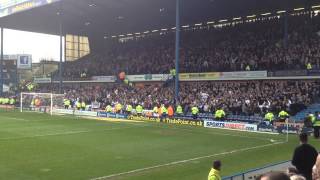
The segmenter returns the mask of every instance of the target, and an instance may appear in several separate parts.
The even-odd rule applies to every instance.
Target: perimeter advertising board
[[[86,116],[97,117],[97,112],[87,111],[80,111],[76,110],[75,112],[74,110],[74,115],[79,116]]]
[[[182,81],[200,81],[215,80],[220,78],[220,74],[222,73],[216,72],[210,72],[208,73],[183,73],[179,74],[179,79]]]
[[[301,131],[304,125],[303,123],[291,123],[285,124],[287,123],[276,122],[275,125],[276,129],[279,133],[283,133],[296,134],[300,131]]]
[[[240,78],[244,79],[257,78],[263,78],[267,77],[267,71],[241,71],[237,72],[222,72],[221,74],[221,78],[224,79],[236,79]]]
[[[238,123],[231,122],[213,121],[209,121],[205,120],[204,123],[204,127],[211,128],[216,128],[233,129],[247,131],[257,131],[257,129],[258,129],[256,124],[252,124]]]
[[[240,71],[238,72],[217,72],[197,73],[183,73],[179,74],[179,79],[182,81],[202,81],[221,80],[225,80],[244,79],[253,79],[266,78],[267,76],[267,71]]]
[[[164,81],[168,79],[169,78],[169,74],[144,74],[142,75],[127,75],[126,78],[131,82],[153,82]]]
[[[53,113],[58,114],[64,114],[73,115],[74,113],[74,111],[73,110],[65,109],[53,109]]]
[[[51,83],[51,78],[47,77],[34,77],[34,83],[40,84],[43,83]]]
[[[116,81],[116,77],[114,76],[92,76],[92,81],[101,82],[110,82],[111,83]]]
[[[101,111],[99,112],[98,112],[97,116],[99,117],[114,118],[123,119],[127,119],[127,115],[123,114],[111,113],[109,113]]]
[[[172,118],[174,119],[167,118],[161,119],[158,117],[151,117],[137,116],[132,115],[128,116],[129,121],[130,120],[145,121],[161,122],[169,124],[187,125],[195,126],[199,126],[203,127],[203,121],[201,120],[192,120],[188,119]]]

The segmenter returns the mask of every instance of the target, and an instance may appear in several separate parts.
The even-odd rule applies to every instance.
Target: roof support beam
[[[4,29],[5,28],[1,27],[1,50],[0,65],[0,94],[2,97],[3,93],[3,83],[4,85],[3,80],[3,66],[4,56],[3,51],[4,47],[3,49],[4,41],[4,37],[3,33]]]
[[[179,69],[180,53],[179,48],[180,50],[180,0],[176,0],[176,31],[175,48],[175,68],[176,72],[175,79],[175,102],[177,103],[179,100]]]

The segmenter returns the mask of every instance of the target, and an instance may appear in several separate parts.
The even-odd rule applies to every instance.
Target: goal
[[[64,95],[62,94],[42,93],[30,93],[22,92],[20,96],[20,110],[21,112],[26,111],[30,111],[48,113],[53,114],[54,109],[62,109],[64,104],[63,102],[64,100]]]

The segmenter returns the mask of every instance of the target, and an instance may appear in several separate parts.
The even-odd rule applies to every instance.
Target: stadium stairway
[[[301,111],[291,118],[294,120],[297,121],[303,121],[306,116],[309,112],[314,113],[317,111],[319,111],[320,113],[320,103],[316,103],[311,105],[306,109],[305,109],[302,111]]]
[[[172,84],[174,83],[175,79],[174,77],[170,75],[165,81],[163,84],[163,87],[168,87]]]

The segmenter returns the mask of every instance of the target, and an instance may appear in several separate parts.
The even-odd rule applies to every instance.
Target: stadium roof
[[[0,24],[2,27],[21,30],[51,34],[59,34],[59,19],[61,18],[63,22],[63,34],[71,33],[72,34],[83,34],[92,33],[99,35],[107,36],[131,33],[142,32],[150,30],[165,28],[170,28],[175,26],[175,0],[61,0],[61,1],[21,12],[0,18]],[[308,4],[319,4],[320,0],[181,0],[181,24],[185,25],[241,16],[282,10],[286,9],[286,3],[289,9],[300,7],[304,7]]]

